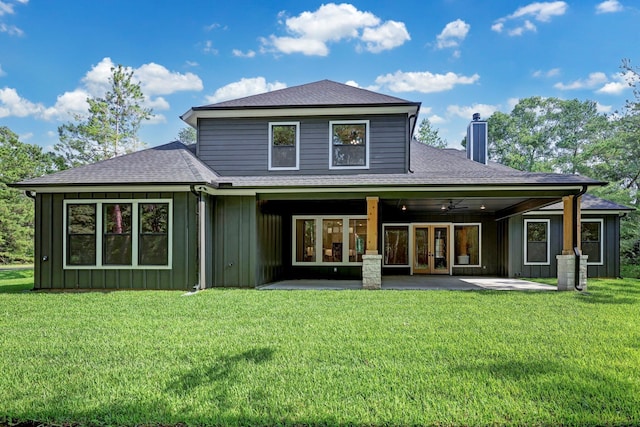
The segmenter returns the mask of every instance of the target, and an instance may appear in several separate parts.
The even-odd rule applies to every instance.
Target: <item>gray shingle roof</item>
[[[219,176],[194,155],[194,147],[175,142],[92,164],[17,183],[16,187],[31,188],[42,186],[115,185],[135,185],[206,184],[216,186],[222,183],[236,187],[260,188],[289,187],[328,187],[403,186],[507,185],[596,185],[600,182],[578,175],[521,172],[496,163],[485,165],[469,160],[458,150],[434,148],[414,141],[411,145],[411,165],[413,173],[403,174],[384,174],[366,173],[350,175],[311,175]]]
[[[611,211],[633,211],[634,209],[611,201],[600,198],[590,194],[583,194],[581,202],[581,210],[584,211],[594,210]],[[563,206],[562,202],[558,202],[540,209],[541,211],[562,210]]]
[[[282,89],[246,97],[193,108],[193,110],[204,110],[223,109],[285,107],[356,105],[419,105],[419,103],[412,102],[399,98],[374,92],[368,90],[327,80],[320,81]]]
[[[177,141],[163,145],[120,156],[93,164],[62,171],[52,174],[23,181],[14,185],[18,187],[80,185],[154,184],[162,185],[179,184],[205,184],[213,182],[217,179],[217,175],[194,155],[192,148]]]

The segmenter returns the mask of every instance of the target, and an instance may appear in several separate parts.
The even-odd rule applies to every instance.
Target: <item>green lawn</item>
[[[470,425],[640,425],[640,280],[591,280],[588,294],[478,291],[293,291],[209,290],[188,297],[179,292],[125,291],[106,293],[28,293],[31,271],[0,272],[0,424],[31,420],[56,424],[107,425]]]

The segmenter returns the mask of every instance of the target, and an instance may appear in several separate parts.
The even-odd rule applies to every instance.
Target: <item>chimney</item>
[[[483,120],[480,120],[480,113],[474,113],[472,121],[468,126],[467,130],[466,147],[467,158],[483,164],[487,164],[488,158],[488,131],[487,122]]]

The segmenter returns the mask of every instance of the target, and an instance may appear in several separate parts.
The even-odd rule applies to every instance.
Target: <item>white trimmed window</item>
[[[524,265],[550,265],[550,246],[549,237],[550,219],[524,219]]]
[[[581,219],[581,249],[583,255],[588,255],[587,262],[588,265],[603,265],[603,225],[604,221],[601,219]]]
[[[64,260],[64,269],[128,269],[132,268],[145,269],[167,269],[171,267],[172,219],[172,201],[168,199],[151,200],[147,199],[124,200],[110,199],[106,200],[64,200],[64,225],[65,237],[63,242]]]
[[[367,216],[293,216],[293,243],[293,253],[292,264],[296,266],[309,265],[328,265],[351,264],[358,265],[362,263],[362,257],[365,253],[366,248]]]
[[[300,137],[299,126],[299,122],[271,122],[269,125],[269,150],[268,154],[269,170],[299,170],[299,141]]]
[[[329,151],[329,169],[369,169],[369,129],[370,125],[368,120],[360,120],[356,121],[329,121],[330,130]]]

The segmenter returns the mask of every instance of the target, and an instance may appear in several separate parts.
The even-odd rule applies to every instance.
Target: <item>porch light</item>
[[[442,211],[446,211],[447,210],[447,206],[446,205],[442,205],[441,209]]]
[[[486,208],[484,204],[483,203],[480,207],[481,210],[485,210]]]
[[[406,211],[407,210],[406,205],[403,205],[401,209],[403,210],[401,211]]]

